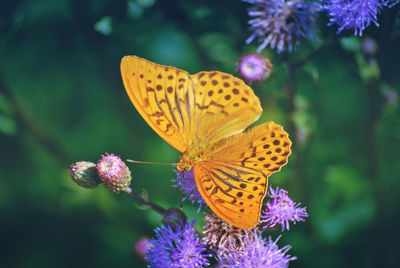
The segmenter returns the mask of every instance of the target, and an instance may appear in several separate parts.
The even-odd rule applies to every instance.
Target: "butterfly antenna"
[[[126,159],[126,162],[142,164],[153,164],[168,165],[175,166],[176,168],[177,163],[170,163],[156,162],[138,161],[134,160]],[[183,184],[183,180],[184,172],[181,172],[181,177],[180,194],[180,210],[183,210],[183,193],[182,195],[183,188],[182,190]]]
[[[176,166],[176,163],[171,163],[155,162],[139,161],[127,159],[126,162],[134,163],[143,164],[152,164],[167,165]]]
[[[181,175],[181,183],[180,187],[181,185],[180,190],[180,210],[183,210],[183,193],[182,195],[183,188],[182,190],[183,186],[183,179],[184,173],[182,170]]]

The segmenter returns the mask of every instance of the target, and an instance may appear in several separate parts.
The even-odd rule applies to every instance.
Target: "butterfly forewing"
[[[195,90],[193,81],[188,73],[173,67],[159,65],[135,56],[125,56],[121,62],[121,72],[125,88],[132,102],[136,108],[149,125],[165,140],[179,151],[183,152],[188,149],[189,140],[194,136],[194,98]]]
[[[282,127],[272,122],[269,122],[254,128],[246,132],[235,135],[219,143],[214,153],[194,168],[195,177],[197,186],[205,201],[214,212],[223,219],[235,226],[242,228],[252,228],[257,224],[260,214],[262,201],[266,194],[268,178],[269,175],[280,170],[281,167],[287,163],[287,159],[291,152],[290,149],[291,143],[287,134]]]
[[[221,139],[242,131],[259,118],[262,112],[262,109],[258,98],[254,93],[252,89],[241,80],[223,72],[211,71],[213,72],[201,72],[191,76],[196,87],[195,106],[196,106],[195,117],[197,119],[196,136],[202,138],[196,142],[211,144]]]

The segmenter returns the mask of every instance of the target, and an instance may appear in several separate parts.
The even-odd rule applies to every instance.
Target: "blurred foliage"
[[[153,132],[132,106],[123,88],[119,70],[119,61],[125,55],[134,54],[156,62],[182,68],[192,73],[214,69],[238,75],[235,71],[237,59],[243,54],[253,52],[257,47],[244,45],[250,33],[247,27],[247,4],[241,1],[81,0],[17,0],[3,2],[0,11],[0,190],[1,234],[0,267],[141,267],[146,265],[133,252],[133,243],[144,236],[151,237],[155,226],[161,224],[161,217],[152,211],[140,209],[129,196],[112,194],[102,187],[92,190],[82,189],[69,178],[68,166],[76,160],[97,161],[102,153],[109,152],[134,160],[176,162],[180,155]],[[291,254],[298,256],[292,267],[397,267],[397,257],[400,247],[397,241],[400,203],[397,190],[400,186],[400,162],[397,153],[400,149],[400,113],[398,104],[400,59],[400,31],[399,6],[381,14],[379,28],[372,26],[364,35],[376,41],[377,53],[367,58],[360,49],[360,38],[335,36],[335,29],[326,27],[326,19],[322,15],[318,23],[318,39],[304,42],[293,55],[277,55],[274,51],[266,50],[261,53],[271,58],[274,67],[270,80],[252,86],[263,103],[264,113],[257,123],[273,120],[287,127],[294,142],[294,152],[286,168],[270,177],[270,183],[287,188],[290,196],[306,205],[310,216],[306,223],[300,223],[283,235],[280,244],[292,244]],[[133,177],[132,186],[137,192],[145,191],[149,199],[165,207],[179,207],[179,190],[170,186],[175,173],[166,166],[130,165]],[[298,63],[327,41],[327,45],[296,70],[294,89],[285,58]],[[203,221],[189,201],[184,203],[184,210],[190,219],[196,216],[199,228]]]

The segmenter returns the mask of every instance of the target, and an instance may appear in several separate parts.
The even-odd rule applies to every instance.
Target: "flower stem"
[[[304,167],[304,155],[301,150],[297,139],[297,131],[293,116],[295,112],[295,100],[297,84],[297,71],[298,67],[289,63],[288,64],[288,81],[286,89],[287,89],[288,115],[289,128],[288,129],[291,134],[291,139],[293,143],[293,160],[294,168],[296,171],[297,183],[303,187],[299,188],[303,190],[302,194],[303,198],[308,199],[309,195],[309,186],[305,178],[304,173],[305,172]],[[308,203],[308,200],[303,200],[307,203]]]
[[[126,193],[136,200],[137,201],[147,206],[151,209],[160,214],[163,215],[167,210],[156,204],[144,199],[138,194],[131,189],[130,187],[126,187],[124,191]]]
[[[321,46],[314,50],[309,54],[302,59],[297,61],[297,62],[291,64],[294,69],[296,69],[303,66],[306,63],[312,58],[329,45],[331,44],[332,40],[332,38],[328,39],[321,45]]]
[[[24,129],[26,129],[31,136],[48,152],[58,161],[64,164],[70,162],[70,158],[66,150],[62,147],[60,143],[51,136],[46,130],[44,126],[39,123],[36,119],[26,108],[13,93],[11,88],[9,88],[6,82],[1,73],[0,74],[0,94],[3,94],[11,104],[15,112],[15,116],[18,121]]]

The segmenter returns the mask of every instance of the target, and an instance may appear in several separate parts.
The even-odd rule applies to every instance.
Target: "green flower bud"
[[[176,208],[171,208],[167,210],[163,215],[162,223],[167,226],[168,225],[183,225],[186,223],[187,219],[186,215],[180,210]]]
[[[85,188],[94,188],[98,186],[101,182],[97,173],[96,164],[91,162],[81,161],[80,161],[73,164],[70,169],[71,176],[74,182],[81,186]]]

